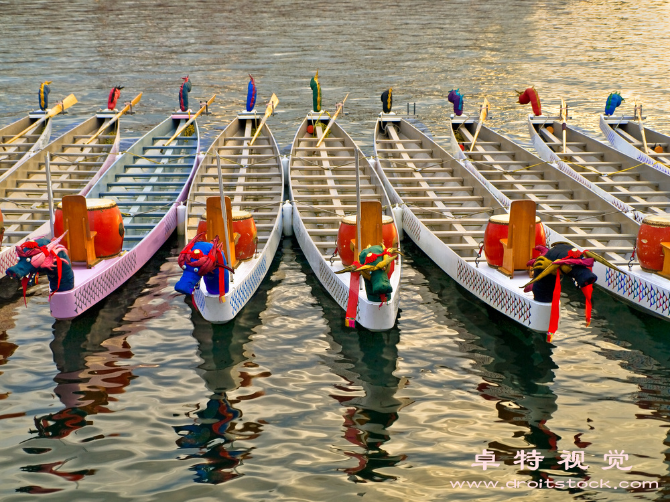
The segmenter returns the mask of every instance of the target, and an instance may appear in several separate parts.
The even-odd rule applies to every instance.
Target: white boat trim
[[[350,273],[335,274],[344,268],[339,257],[335,257],[332,262],[319,250],[313,238],[321,236],[309,235],[316,229],[307,227],[303,219],[308,217],[302,213],[317,213],[332,212],[328,209],[315,211],[316,206],[303,206],[296,198],[305,196],[302,192],[309,188],[309,184],[302,184],[297,177],[301,171],[310,172],[327,171],[318,165],[311,169],[305,169],[304,158],[309,140],[305,140],[307,125],[319,119],[323,124],[329,121],[328,116],[310,112],[299,127],[292,145],[289,169],[289,191],[293,209],[293,230],[300,246],[316,276],[334,300],[346,311],[349,295]],[[369,301],[366,296],[364,281],[360,281],[361,286],[356,317],[356,324],[371,331],[385,331],[394,327],[396,321],[400,297],[401,257],[397,256],[395,264],[395,268],[390,280],[393,291],[389,302],[381,304]],[[323,143],[322,148],[336,141],[343,150],[338,153],[354,150],[359,158],[359,169],[361,176],[370,177],[370,184],[361,184],[361,190],[367,192],[360,195],[363,200],[373,194],[381,200],[382,206],[386,206],[385,214],[392,216],[397,227],[399,222],[395,221],[388,196],[374,169],[369,163],[360,149],[336,121],[330,129],[332,141]],[[336,195],[321,195],[330,202],[339,201],[337,195],[346,196],[337,191],[337,181],[331,178],[332,188],[328,191]],[[330,162],[343,162],[351,164],[356,158],[336,154],[325,158]],[[355,214],[356,206],[340,204],[337,210],[344,215],[344,208],[350,214]],[[331,225],[327,230],[335,235],[340,223],[338,218],[336,225]],[[351,193],[345,198],[353,200]],[[354,171],[354,167],[348,166],[348,170]],[[337,160],[338,155],[346,160]],[[320,244],[329,244],[319,240]],[[325,182],[328,176],[323,176]],[[336,249],[334,244],[330,249]]]
[[[216,152],[220,153],[222,170],[226,176],[224,183],[238,183],[232,192],[223,191],[230,197],[233,210],[250,209],[254,216],[252,205],[275,205],[262,213],[258,213],[254,218],[258,227],[267,224],[258,222],[273,221],[270,232],[260,229],[257,256],[241,263],[230,276],[229,291],[225,295],[225,301],[221,303],[218,295],[207,292],[205,281],[201,279],[193,294],[193,300],[204,319],[215,324],[222,324],[231,321],[249,301],[264,279],[276,253],[282,234],[282,200],[284,181],[284,173],[276,141],[266,122],[252,149],[246,148],[251,138],[250,132],[264,116],[252,113],[242,113],[237,116],[212,143],[199,167],[189,192],[185,233],[189,241],[195,236],[199,218],[207,196],[219,196],[218,175],[212,174],[216,169]],[[263,187],[248,187],[242,184],[250,179],[263,179],[267,185]],[[263,167],[253,168],[253,160],[249,164],[249,157],[256,155],[263,156]],[[202,178],[207,175],[208,167],[212,169],[210,187],[202,187]],[[235,158],[246,167],[236,165]],[[257,216],[274,211],[274,215]],[[236,144],[225,143],[228,138]],[[241,120],[245,121],[243,128],[240,124]],[[232,139],[236,137],[245,138],[240,140]]]
[[[527,275],[518,272],[512,279],[486,264],[485,258],[481,257],[481,266],[477,265],[474,258],[478,251],[478,245],[471,242],[467,249],[460,248],[465,257],[455,251],[449,243],[445,242],[426,226],[431,218],[419,218],[412,206],[405,203],[404,197],[399,194],[400,188],[396,189],[387,173],[394,167],[383,168],[381,164],[386,157],[379,147],[379,132],[388,115],[384,115],[377,120],[374,138],[376,169],[393,203],[402,205],[403,228],[417,245],[446,273],[459,284],[482,301],[511,319],[532,330],[543,332],[548,331],[551,303],[541,303],[534,300],[532,292],[525,293],[521,287],[530,280]],[[437,158],[445,173],[449,170],[444,164],[455,157],[458,161],[450,162],[451,170],[464,170],[458,174],[470,183],[472,192],[480,196],[486,205],[509,212],[510,200],[483,177],[462,153],[452,132],[450,143],[451,156],[447,151],[405,120],[392,120],[401,126],[402,140],[416,139],[416,143],[407,143],[412,148],[429,151],[417,154],[411,158]],[[429,208],[450,215],[451,211],[458,212],[458,207],[440,207],[434,193],[430,197],[435,199]],[[485,221],[477,224],[484,228],[488,219],[485,205],[479,214],[487,215]],[[430,176],[423,176],[428,170],[422,169],[420,173],[423,181],[430,182]],[[463,231],[464,225],[459,225],[455,232],[461,232],[460,238],[464,238]],[[552,230],[545,226],[545,230],[550,236]],[[439,184],[430,186],[439,189]]]
[[[634,307],[665,320],[670,320],[670,281],[656,274],[644,271],[637,262],[627,269],[625,273],[621,273],[596,263],[594,270],[598,276],[597,284]],[[532,124],[537,123],[548,123],[552,119],[529,116],[528,123],[532,143],[540,157],[553,167],[565,173],[626,216],[639,227],[645,215],[630,206],[594,184],[575,171],[558,157],[541,138]]]

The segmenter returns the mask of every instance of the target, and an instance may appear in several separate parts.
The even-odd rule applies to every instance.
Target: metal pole
[[[229,237],[229,232],[227,224],[227,212],[223,187],[221,161],[219,154],[217,150],[217,164],[219,183],[220,196],[222,217],[223,221],[224,231],[224,235],[225,247],[229,263],[226,264],[232,267],[231,258],[230,242]],[[230,274],[231,282],[233,281],[232,274]]]
[[[45,160],[45,166],[47,186],[48,201],[49,211],[49,217],[51,234],[52,238],[55,237],[54,230],[54,217],[53,196],[51,180],[50,161],[50,154],[47,152]]]
[[[356,198],[357,208],[356,225],[357,237],[356,235],[357,243],[357,252],[355,258],[356,261],[358,261],[360,254],[362,250],[361,231],[361,207],[360,184],[359,159],[359,155],[358,146],[354,144],[355,165],[356,177]]]

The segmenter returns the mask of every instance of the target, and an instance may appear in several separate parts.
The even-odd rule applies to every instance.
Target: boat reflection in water
[[[113,413],[110,404],[115,402],[134,378],[133,366],[127,364],[134,356],[128,339],[131,335],[145,328],[148,319],[160,317],[171,305],[161,297],[161,291],[166,287],[169,274],[160,269],[170,251],[168,247],[164,247],[153,260],[120,289],[110,296],[106,301],[71,321],[55,321],[54,326],[54,338],[50,345],[54,361],[59,372],[53,379],[56,384],[54,392],[64,407],[57,412],[35,417],[33,433],[39,438],[62,439],[92,423],[90,416],[104,413]],[[85,476],[95,474],[92,468],[68,473],[63,467],[70,459],[60,461],[25,466],[20,469],[25,472],[51,474],[75,483]],[[31,485],[18,488],[18,492],[35,493],[50,493],[59,489]],[[41,454],[50,452],[52,448],[45,448],[43,442],[37,447],[31,447],[31,440],[27,440],[24,452],[31,454]],[[86,443],[106,436],[101,434],[81,440]],[[142,322],[135,322],[135,315]]]
[[[355,482],[381,482],[398,478],[382,471],[386,468],[393,467],[407,458],[404,454],[390,454],[383,448],[392,438],[391,428],[398,419],[400,410],[413,401],[396,397],[401,379],[392,374],[396,370],[398,355],[399,330],[395,328],[387,332],[379,333],[347,329],[339,319],[339,312],[335,312],[330,323],[333,351],[323,359],[334,373],[340,376],[345,382],[341,385],[336,385],[331,396],[344,407],[344,438],[356,448],[337,447],[342,453],[356,460],[356,465],[342,470]]]
[[[558,446],[561,438],[550,429],[550,421],[558,408],[557,397],[552,388],[557,366],[552,358],[552,345],[547,343],[543,336],[510,322],[502,315],[480,302],[470,300],[455,282],[442,274],[433,273],[434,266],[425,255],[414,251],[416,247],[406,246],[412,259],[411,263],[416,273],[422,275],[427,288],[432,292],[437,292],[438,301],[422,304],[433,310],[436,322],[459,332],[453,339],[465,356],[473,361],[473,372],[482,379],[475,389],[483,399],[495,403],[496,419],[514,426],[517,430],[506,437],[490,437],[485,448],[494,452],[497,460],[518,468],[518,464],[513,464],[518,450],[536,450],[544,457],[536,471],[526,469],[521,472],[535,481],[552,477],[546,473],[557,468],[562,469],[558,463],[566,446],[564,441],[560,452]],[[582,469],[571,468],[567,470],[578,482],[587,475]],[[575,449],[585,448],[578,434],[574,438]],[[492,426],[491,431],[498,429]]]
[[[196,472],[194,481],[200,483],[220,484],[243,475],[235,469],[250,457],[254,446],[240,446],[239,441],[250,441],[258,438],[262,431],[262,423],[242,420],[243,412],[235,406],[244,401],[253,400],[265,394],[261,390],[233,398],[228,395],[238,389],[254,385],[253,379],[271,376],[269,372],[251,373],[247,370],[258,366],[250,360],[251,354],[245,352],[245,346],[250,340],[250,336],[261,323],[260,315],[267,305],[267,292],[275,282],[267,279],[261,285],[255,296],[238,315],[234,320],[226,324],[212,324],[202,318],[198,313],[194,312],[191,318],[194,324],[193,337],[197,340],[199,353],[202,361],[197,370],[210,394],[205,405],[185,414],[192,420],[189,424],[173,427],[180,436],[175,442],[180,448],[197,450],[179,458],[183,460],[197,459],[202,460],[189,468]],[[272,277],[272,267],[267,276]],[[276,259],[274,267],[278,264]]]
[[[169,264],[163,273],[160,266],[171,250],[164,246],[153,260],[129,281],[122,289],[115,293],[102,305],[70,321],[55,321],[54,326],[54,339],[50,345],[59,374],[54,378],[56,385],[54,392],[65,407],[59,412],[46,415],[35,419],[36,432],[41,437],[62,438],[67,436],[73,431],[91,423],[85,419],[90,415],[113,412],[108,408],[109,403],[116,400],[115,395],[122,394],[133,378],[133,367],[124,363],[134,356],[127,340],[130,335],[145,328],[147,320],[160,317],[171,305],[161,297],[161,292],[167,285]],[[134,312],[139,312],[142,323],[134,323]]]

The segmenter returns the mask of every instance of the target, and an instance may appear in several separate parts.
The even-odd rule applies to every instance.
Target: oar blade
[[[78,102],[74,94],[70,94],[60,103],[49,111],[47,115],[50,117],[52,117],[62,112],[72,106]]]
[[[269,102],[267,108],[266,106],[266,111],[263,118],[256,131],[252,139],[249,144],[249,146],[252,146],[259,135],[264,125],[269,117],[271,116],[279,102],[279,100],[274,92]]]
[[[316,145],[316,148],[320,147],[325,138],[327,134],[330,130],[337,117],[342,110],[345,102],[348,97],[349,93],[348,92],[342,102],[342,106],[338,107],[335,113],[330,120],[328,125],[324,131],[322,136]]]
[[[488,101],[485,97],[480,113],[479,119],[473,140],[469,151],[473,151],[480,131],[483,124],[488,114],[489,105]]]
[[[195,114],[180,127],[175,133],[163,146],[164,147],[168,146],[173,141],[182,133],[185,128],[197,119],[215,99],[216,95],[213,95],[206,103],[206,105],[201,106],[197,113]]]

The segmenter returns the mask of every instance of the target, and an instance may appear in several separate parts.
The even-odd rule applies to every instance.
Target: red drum
[[[196,235],[203,233],[206,234],[207,232],[207,228],[206,213],[202,213],[204,214],[201,214],[196,233]]]
[[[252,259],[256,251],[258,238],[257,237],[257,229],[252,214],[246,211],[240,211],[232,210],[233,227],[232,231],[236,239],[235,250],[235,256],[237,260],[244,261]],[[199,221],[196,234],[207,232],[207,228],[206,213],[203,213]]]
[[[484,251],[488,265],[494,268],[502,267],[504,250],[500,239],[504,239],[508,238],[509,224],[509,214],[492,215],[485,230],[484,241]],[[546,246],[546,237],[544,228],[540,221],[540,217],[536,217],[535,245],[541,245]],[[540,252],[534,250],[532,256],[536,258],[540,256]]]
[[[88,212],[89,227],[91,232],[95,231],[94,242],[95,253],[97,258],[110,258],[118,255],[121,251],[125,232],[122,214],[115,201],[106,199],[90,199],[86,198],[86,204]],[[62,203],[59,203],[56,210],[55,215],[54,231],[56,236],[63,235],[64,229]],[[61,243],[67,247],[65,238]]]
[[[252,259],[256,251],[258,239],[257,234],[257,229],[251,213],[246,211],[240,211],[232,210],[233,232],[240,236],[235,235],[235,256],[237,260],[244,261]]]
[[[661,245],[662,242],[670,242],[670,216],[654,215],[645,217],[639,229],[636,246],[638,259],[641,267],[646,271],[661,271],[663,268],[664,256]]]
[[[352,264],[354,260],[354,252],[353,245],[351,241],[356,239],[356,216],[352,215],[343,218],[340,224],[337,237],[337,249],[343,265],[347,266]],[[393,222],[393,217],[386,215],[382,215],[382,233],[384,246],[388,248],[397,247],[398,239],[398,235],[397,230]]]

